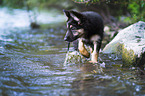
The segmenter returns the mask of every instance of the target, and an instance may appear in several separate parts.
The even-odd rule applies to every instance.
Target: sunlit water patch
[[[25,10],[16,9],[12,10],[8,10],[8,8],[0,8],[1,12],[0,10],[0,23],[1,21],[0,26],[1,28],[16,27],[24,27],[29,26],[29,20],[27,11]]]

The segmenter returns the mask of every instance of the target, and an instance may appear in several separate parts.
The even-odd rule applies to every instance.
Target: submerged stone
[[[140,66],[145,64],[145,56],[144,58],[145,50],[145,22],[141,21],[140,21],[136,23],[131,25],[128,27],[120,31],[110,43],[106,45],[104,49],[103,48],[103,53],[111,54],[113,53],[119,55],[123,56],[122,57],[122,59],[124,63],[123,67],[124,66],[132,66],[130,65],[137,66],[135,65]]]
[[[66,55],[66,56],[65,60],[64,65],[73,64],[78,64],[83,63],[87,61],[87,59],[81,55],[78,51],[71,51],[73,52],[68,52]]]

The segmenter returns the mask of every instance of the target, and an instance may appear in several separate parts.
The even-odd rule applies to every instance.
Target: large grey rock
[[[122,56],[122,59],[124,63],[124,66],[137,65],[144,65],[145,63],[145,56],[144,58],[145,54],[145,22],[141,21],[140,21],[136,23],[131,25],[128,27],[120,31],[114,39],[108,44],[107,44],[103,50],[103,53],[112,54],[112,53]]]

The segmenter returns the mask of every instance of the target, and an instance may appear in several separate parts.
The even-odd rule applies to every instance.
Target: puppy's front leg
[[[91,61],[89,62],[93,63],[97,63],[98,62],[98,58],[99,52],[97,50],[97,42],[94,42],[94,49],[91,55]]]
[[[85,47],[83,42],[81,38],[79,41],[79,43],[78,48],[81,54],[86,57],[89,58],[90,56],[90,54]]]

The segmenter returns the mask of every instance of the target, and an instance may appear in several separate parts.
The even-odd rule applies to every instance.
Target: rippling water
[[[120,58],[114,57],[113,59],[111,55],[99,54],[105,64],[105,68],[100,66],[87,63],[81,64],[74,64],[67,66],[63,65],[66,53],[67,44],[63,41],[63,37],[65,33],[64,22],[61,26],[57,26],[57,28],[39,29],[32,30],[27,27],[26,28],[18,27],[13,27],[5,26],[5,28],[1,29],[0,36],[0,96],[98,96],[96,95],[105,96],[123,96],[121,95],[128,96],[145,96],[145,80],[144,76],[140,75],[139,69],[135,67],[129,68],[121,68],[122,62]]]

